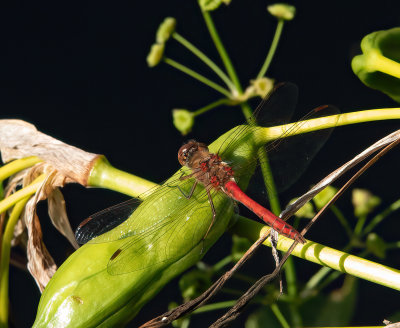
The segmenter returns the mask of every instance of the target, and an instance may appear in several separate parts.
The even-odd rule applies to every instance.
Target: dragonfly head
[[[178,154],[178,159],[179,163],[183,166],[190,166],[190,163],[193,157],[193,155],[199,151],[207,151],[208,153],[208,148],[206,144],[198,142],[194,140],[190,140],[186,143],[179,149]]]

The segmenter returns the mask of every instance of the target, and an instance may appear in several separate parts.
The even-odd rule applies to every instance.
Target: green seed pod
[[[400,102],[400,26],[392,29],[374,32],[364,37],[361,42],[361,47],[363,54],[353,58],[351,65],[354,72],[364,84],[371,88],[379,90],[389,96],[397,102]]]
[[[172,111],[173,119],[173,123],[177,130],[179,131],[184,135],[188,134],[191,131],[194,124],[194,117],[193,113],[185,109],[175,109]]]
[[[165,187],[158,189],[147,197],[127,220],[112,230],[97,237],[81,247],[66,260],[57,271],[43,292],[33,328],[55,327],[59,328],[66,327],[116,327],[127,323],[136,315],[143,305],[156,295],[161,288],[172,279],[196,263],[216,241],[226,229],[234,212],[232,202],[221,192],[212,197],[217,215],[215,222],[207,235],[212,220],[211,209],[203,187],[198,186],[191,199],[186,199],[176,186],[188,193],[193,183],[188,180],[180,181],[181,171],[179,171],[165,183]],[[243,164],[254,156],[256,149],[250,128],[243,137],[236,141],[234,149],[223,154],[226,160],[238,155],[238,160],[245,168],[246,175],[241,177],[239,183],[242,188],[246,187],[254,169]],[[210,151],[215,151],[230,143],[225,141],[233,135],[237,137],[236,127],[210,145]]]
[[[295,16],[296,12],[296,8],[293,6],[288,4],[282,3],[275,3],[277,4],[269,5],[267,8],[268,12],[272,15],[279,19],[288,20],[286,21],[292,20]]]

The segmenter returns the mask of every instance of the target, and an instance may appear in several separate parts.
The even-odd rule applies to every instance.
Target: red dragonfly
[[[257,159],[256,155],[245,164],[223,161],[227,154],[232,154],[237,146],[254,126],[242,125],[228,135],[216,153],[211,153],[206,145],[192,140],[181,147],[178,153],[178,159],[181,165],[189,168],[190,172],[182,169],[160,187],[149,191],[145,201],[141,204],[136,198],[108,208],[91,216],[80,224],[75,234],[78,243],[100,243],[118,241],[114,252],[109,261],[107,269],[111,275],[122,274],[144,269],[160,263],[169,264],[185,257],[198,246],[200,252],[209,239],[215,240],[214,231],[220,231],[225,229],[212,229],[217,225],[226,227],[233,212],[233,200],[243,204],[279,233],[302,243],[306,242],[298,231],[245,194],[237,183],[245,185],[252,175]],[[286,156],[284,162],[293,162],[295,167],[294,174],[290,175],[286,170],[280,174],[286,178],[285,184],[295,181],[329,136],[331,130],[317,131],[314,137],[304,144],[300,137],[280,138],[265,147],[273,155],[277,149],[291,144],[296,150],[296,157],[291,159]],[[268,115],[275,115],[278,109],[283,121],[275,124],[286,122],[293,111],[297,102],[297,87],[289,82],[277,86],[272,93],[263,100],[254,113],[258,123],[269,119]],[[306,116],[306,120],[318,116],[338,113],[333,106],[324,106],[316,109]],[[300,127],[305,121],[301,121],[283,134],[287,134]],[[178,237],[185,239],[186,243],[174,243]],[[285,139],[301,140],[301,147],[294,142]],[[292,151],[286,149],[286,155],[294,152],[292,146]],[[279,162],[278,168],[285,166]],[[144,253],[146,260],[141,257]]]

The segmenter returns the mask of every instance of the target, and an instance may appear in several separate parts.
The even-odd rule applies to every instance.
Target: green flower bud
[[[364,37],[361,42],[361,47],[363,54],[353,58],[351,65],[354,72],[364,84],[371,88],[379,90],[383,92],[400,104],[400,26],[392,29],[374,32]]]
[[[305,218],[310,219],[314,217],[315,216],[315,212],[313,207],[311,203],[309,202],[308,202],[300,208],[295,214],[296,217],[301,218]],[[289,202],[291,203],[293,202],[297,199],[294,199]]]
[[[163,42],[163,44],[161,44],[156,43],[152,45],[150,52],[147,57],[146,59],[149,67],[153,67],[159,64],[160,61],[162,60],[165,46]]]
[[[274,86],[274,80],[266,77],[262,77],[255,80],[251,80],[250,82],[251,84],[254,88],[254,93],[262,98],[266,97],[272,90]]]
[[[384,259],[386,255],[386,252],[387,246],[384,240],[379,236],[375,233],[369,233],[367,237],[366,244],[368,252],[369,251],[379,258]]]
[[[357,218],[362,217],[367,215],[373,211],[381,202],[381,200],[379,197],[375,196],[370,192],[368,190],[362,189],[353,189],[352,194],[352,201],[354,208],[354,213]]]
[[[296,8],[293,6],[288,4],[282,3],[276,3],[278,4],[268,5],[267,9],[271,15],[275,16],[276,18],[286,20],[292,20],[294,17],[296,13]]]
[[[337,189],[331,186],[328,186],[314,197],[313,199],[315,206],[316,204],[317,209],[320,209],[328,203],[336,193],[337,191]]]
[[[220,6],[223,2],[225,5],[229,5],[231,1],[232,0],[199,0],[199,4],[203,12],[204,11],[211,11],[215,10],[220,7]]]
[[[160,25],[157,31],[156,36],[156,42],[160,44],[166,42],[170,38],[176,27],[176,19],[172,17],[168,17],[164,19],[164,20]]]
[[[194,122],[194,117],[193,113],[185,109],[175,109],[172,111],[173,119],[173,123],[177,130],[181,132],[183,136],[184,135],[188,134],[192,129]]]

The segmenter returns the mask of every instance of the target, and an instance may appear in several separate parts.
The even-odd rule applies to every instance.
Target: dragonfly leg
[[[206,239],[206,238],[212,227],[215,221],[216,216],[216,212],[209,189],[206,189],[207,194],[209,202],[211,207],[212,213],[212,221],[204,237],[203,236],[203,240]]]
[[[191,198],[198,183],[198,181],[195,181],[192,187],[190,192],[188,193],[190,194],[185,194],[185,193],[178,185],[177,187],[179,191],[183,194],[185,198],[189,199]]]

